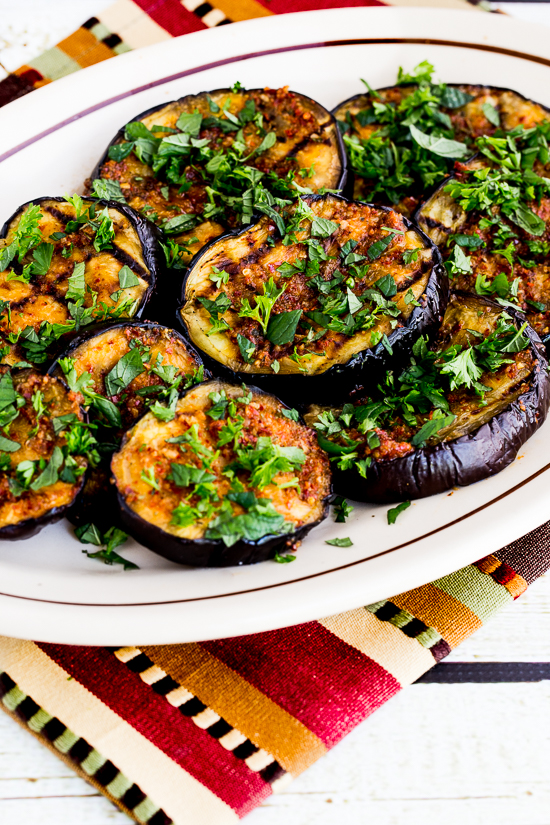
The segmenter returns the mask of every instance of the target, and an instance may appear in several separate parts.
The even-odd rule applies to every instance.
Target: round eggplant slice
[[[499,129],[510,131],[521,125],[528,129],[550,118],[550,110],[509,89],[471,84],[434,84],[426,82],[419,84],[406,84],[382,88],[372,92],[356,95],[339,104],[333,111],[342,132],[350,169],[354,176],[354,197],[391,205],[410,217],[424,198],[451,170],[455,159],[465,159],[475,151],[475,139],[482,135],[492,135]],[[461,147],[441,144],[441,155],[436,145],[429,149],[430,137],[435,135],[461,143]],[[412,137],[409,119],[414,112],[414,125],[418,131]]]
[[[221,89],[189,96],[148,110],[138,115],[117,134],[92,174],[89,184],[97,194],[116,188],[132,207],[161,226],[167,236],[166,255],[169,267],[184,266],[202,246],[228,229],[250,221],[252,204],[243,202],[243,193],[253,187],[267,190],[276,197],[296,198],[297,190],[290,181],[313,191],[344,188],[346,178],[345,154],[340,134],[333,116],[314,100],[285,88],[266,89]]]
[[[112,321],[122,317],[140,317],[154,289],[158,265],[158,229],[125,205],[111,201],[100,201],[73,196],[69,198],[41,198],[23,205],[4,225],[0,233],[0,325],[0,342],[5,362],[12,364],[20,360],[41,364],[49,360],[75,331],[93,322]]]
[[[550,380],[543,346],[538,336],[518,314],[507,313],[496,303],[474,295],[453,294],[436,345],[432,352],[422,341],[415,346],[410,364],[402,372],[386,382],[386,393],[375,390],[356,404],[333,410],[312,405],[305,417],[307,423],[317,429],[319,442],[331,456],[334,466],[334,486],[338,493],[360,501],[393,502],[419,498],[442,492],[454,486],[465,486],[498,473],[514,460],[520,448],[545,420],[550,402]]]
[[[550,342],[550,199],[545,182],[550,177],[550,163],[537,160],[533,170],[509,172],[504,165],[496,164],[480,154],[466,164],[457,164],[456,172],[442,184],[418,211],[415,218],[421,228],[438,244],[450,276],[452,290],[473,292],[509,302],[526,314],[529,322],[547,346]],[[523,181],[523,191],[512,212],[506,203],[499,203],[498,191],[507,192],[502,187],[514,186],[517,191],[521,191],[519,180]],[[536,134],[524,139],[516,138],[516,144],[523,160],[528,160]],[[476,192],[486,192],[483,197],[484,208],[476,208],[479,202]],[[550,134],[550,127],[540,134]],[[533,188],[538,196],[533,200]],[[491,180],[495,180],[493,193]]]
[[[435,333],[441,322],[447,301],[448,283],[437,248],[402,215],[386,207],[377,207],[332,195],[303,197],[285,216],[284,239],[276,222],[266,215],[251,227],[219,238],[194,259],[185,278],[180,317],[187,334],[214,372],[232,379],[249,380],[293,403],[343,396],[406,357],[419,335]]]
[[[36,534],[46,524],[59,520],[72,504],[83,485],[87,461],[86,454],[95,441],[84,424],[77,398],[62,382],[53,377],[40,374],[32,370],[21,370],[13,372],[8,368],[0,367],[0,395],[2,399],[0,417],[3,434],[0,438],[0,539],[7,540],[26,539]]]
[[[99,427],[98,439],[101,443],[102,461],[89,472],[85,485],[67,517],[75,524],[93,522],[100,527],[107,527],[115,523],[118,513],[115,491],[110,482],[109,466],[112,454],[124,434],[149,407],[163,421],[174,417],[176,404],[181,390],[210,377],[205,371],[200,358],[177,331],[152,323],[131,322],[118,324],[87,331],[76,338],[49,371],[64,379],[74,391],[80,392],[83,405],[87,407],[90,420]]]
[[[178,401],[175,419],[161,422],[150,411],[126,434],[121,447],[112,460],[112,472],[116,484],[124,529],[148,548],[177,563],[198,566],[225,566],[255,563],[272,557],[278,552],[296,547],[299,541],[326,516],[330,487],[330,471],[327,457],[317,444],[314,432],[295,419],[296,415],[274,397],[254,388],[213,381],[189,389]]]

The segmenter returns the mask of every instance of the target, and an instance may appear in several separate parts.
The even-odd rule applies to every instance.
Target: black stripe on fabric
[[[141,803],[146,797],[146,796],[136,784],[133,784],[120,799],[121,803],[131,810]]]
[[[9,676],[6,672],[0,674],[0,696],[4,695],[14,688],[16,684]]]
[[[180,687],[180,685],[170,676],[166,675],[166,676],[156,682],[151,684],[150,686],[154,692],[160,695],[164,696],[170,692]]]
[[[17,715],[27,721],[39,711],[40,709],[39,705],[35,702],[31,698],[27,696],[17,707],[15,711]]]
[[[138,674],[143,672],[153,666],[153,663],[145,654],[141,653],[139,655],[129,660],[125,663],[128,668],[133,672]]]
[[[417,618],[414,618],[406,624],[401,627],[402,632],[407,636],[411,638],[415,638],[416,637],[427,630],[427,625]]]
[[[208,2],[204,2],[194,10],[194,14],[202,18],[204,16],[208,13],[214,9]]]
[[[104,787],[110,784],[120,772],[116,766],[109,760],[98,769],[94,775],[94,779]]]
[[[439,662],[450,654],[451,650],[450,646],[444,639],[440,639],[439,641],[429,648],[436,662]]]
[[[388,601],[378,609],[375,614],[378,619],[382,621],[389,621],[393,618],[399,613],[400,613],[400,609],[396,605],[389,601]]]
[[[116,34],[111,34],[104,38],[100,41],[108,47],[112,49],[121,44],[122,42],[121,38]]]
[[[147,825],[170,825],[173,821],[165,814],[163,810],[159,810],[147,821]]]
[[[194,716],[206,709],[206,705],[201,702],[198,698],[194,697],[183,704],[179,706],[179,709],[182,714],[189,717]]]
[[[92,747],[87,743],[85,739],[81,738],[80,737],[70,749],[68,753],[69,757],[75,761],[80,763],[80,762],[84,761],[92,750]]]
[[[505,683],[538,682],[550,679],[550,663],[520,663],[516,662],[508,663],[476,662],[474,663],[444,663],[438,664],[418,679],[416,684],[439,683]]]
[[[233,755],[240,759],[244,760],[251,756],[259,750],[258,746],[254,745],[248,738],[247,740],[239,745],[232,751]]]
[[[222,26],[227,25],[233,22],[233,21],[226,18],[215,25],[215,27],[219,27]]]
[[[260,775],[263,780],[271,784],[285,774],[286,772],[275,759],[273,762],[260,771]]]
[[[219,739],[227,734],[233,730],[232,726],[227,722],[223,719],[220,718],[217,722],[210,726],[206,729],[210,736],[216,739]]]
[[[64,733],[67,728],[58,718],[54,717],[46,723],[41,732],[49,741],[53,742],[60,736]]]
[[[81,27],[86,29],[90,29],[97,25],[100,22],[97,17],[92,17],[83,23]]]

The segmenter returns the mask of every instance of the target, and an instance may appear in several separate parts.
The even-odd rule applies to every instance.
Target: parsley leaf
[[[410,507],[411,503],[410,501],[406,501],[393,508],[390,508],[387,512],[387,520],[389,525],[395,524],[397,518],[402,512]]]

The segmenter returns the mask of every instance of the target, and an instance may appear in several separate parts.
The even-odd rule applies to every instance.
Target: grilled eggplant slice
[[[89,418],[98,428],[102,461],[89,472],[86,482],[67,518],[76,524],[93,522],[101,528],[108,527],[115,523],[118,512],[115,489],[111,484],[109,467],[112,454],[119,444],[123,434],[150,408],[163,421],[174,417],[176,404],[181,390],[210,377],[205,371],[200,358],[177,331],[152,323],[124,322],[118,324],[86,331],[71,342],[70,346],[51,368],[51,373],[64,379],[74,391],[79,392],[82,404],[88,408]]]
[[[250,228],[226,235],[211,244],[193,260],[185,280],[180,315],[187,335],[215,373],[239,380],[250,380],[294,403],[341,396],[408,356],[413,342],[421,335],[437,331],[446,305],[448,285],[437,248],[404,217],[390,208],[349,201],[335,195],[304,196],[286,215],[286,226],[265,215]]]
[[[503,302],[509,302],[525,313],[531,325],[547,345],[550,341],[550,197],[548,193],[550,174],[546,136],[550,134],[550,123],[546,123],[528,132],[517,132],[514,141],[514,151],[502,140],[480,139],[481,153],[466,164],[458,164],[454,174],[438,188],[417,213],[416,221],[440,248],[450,275],[452,289],[494,297]]]
[[[318,430],[320,445],[330,453],[335,465],[334,485],[337,492],[360,501],[392,502],[429,496],[455,486],[465,486],[499,472],[514,460],[520,448],[545,420],[550,402],[550,380],[543,346],[537,335],[518,314],[505,312],[499,304],[481,297],[454,293],[451,298],[436,345],[431,352],[422,340],[415,345],[410,363],[402,373],[387,377],[383,394],[377,387],[358,403],[334,410],[311,407],[305,421]]]
[[[299,541],[326,516],[330,487],[329,461],[316,442],[315,434],[294,418],[295,414],[275,398],[253,387],[241,387],[213,380],[189,389],[178,401],[175,419],[166,422],[160,421],[149,411],[126,435],[121,448],[113,457],[112,470],[118,492],[122,523],[134,538],[155,552],[177,563],[198,566],[224,566],[255,563],[272,557],[282,550],[296,547]]]
[[[158,264],[158,230],[127,206],[115,202],[84,199],[74,196],[70,199],[47,197],[25,204],[5,223],[0,233],[0,311],[0,340],[4,362],[12,364],[22,359],[40,364],[49,360],[71,334],[89,323],[126,317],[140,317],[154,289]]]
[[[202,246],[228,229],[250,221],[252,204],[248,197],[255,186],[256,200],[266,205],[274,203],[269,193],[277,197],[295,198],[298,191],[291,182],[315,192],[322,188],[341,189],[346,183],[346,163],[342,140],[334,118],[318,102],[285,88],[278,89],[223,89],[192,95],[148,110],[138,115],[117,134],[92,174],[89,184],[97,192],[116,190],[133,207],[162,227],[168,238],[166,249],[169,266],[184,266]]]
[[[7,540],[26,539],[36,534],[46,524],[59,520],[72,504],[83,485],[88,455],[94,446],[94,438],[82,421],[83,417],[76,396],[58,379],[27,369],[13,371],[6,367],[0,367],[0,392],[1,398],[0,421],[4,434],[0,438],[0,539]]]
[[[426,79],[418,83],[407,83],[353,96],[338,105],[333,111],[343,135],[350,166],[350,175],[354,174],[354,197],[392,205],[410,217],[433,186],[439,184],[451,170],[455,159],[465,159],[474,152],[475,139],[483,135],[492,135],[499,129],[510,131],[521,125],[528,129],[550,118],[550,110],[509,89],[471,84],[435,84]],[[429,136],[439,136],[447,140],[437,146]],[[448,139],[462,145],[449,145]]]

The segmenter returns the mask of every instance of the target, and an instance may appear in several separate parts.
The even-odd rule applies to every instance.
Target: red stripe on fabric
[[[500,584],[504,586],[509,582],[516,576],[516,572],[508,565],[503,561],[500,566],[493,572],[492,576],[495,581]]]
[[[311,730],[330,748],[361,721],[399,691],[400,686],[393,676],[371,659],[346,643],[315,621],[302,625],[243,637],[203,642],[201,646],[222,661]]]
[[[176,36],[202,30],[208,28],[200,19],[198,16],[186,10],[178,0],[133,0],[138,6],[150,16],[153,20],[172,36]]]
[[[314,10],[347,7],[382,6],[388,5],[378,0],[336,0],[338,1],[330,0],[259,0],[263,6],[276,14]]]
[[[124,664],[118,661],[114,655],[105,649],[86,647],[37,643],[41,650],[102,702],[209,790],[243,817],[271,794],[271,786],[241,760],[234,756],[207,733],[169,704],[165,698],[158,695]]]

